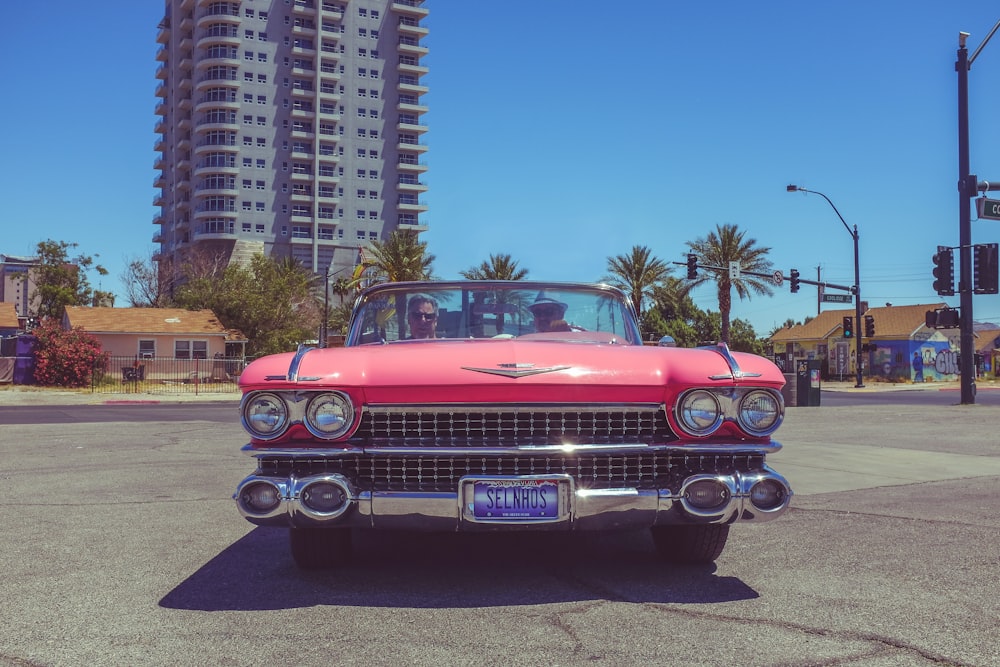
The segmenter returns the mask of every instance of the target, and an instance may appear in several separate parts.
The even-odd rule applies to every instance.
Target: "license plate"
[[[473,516],[479,520],[509,521],[552,520],[559,517],[559,484],[557,480],[521,479],[497,479],[493,480],[479,480],[474,483],[473,502]]]

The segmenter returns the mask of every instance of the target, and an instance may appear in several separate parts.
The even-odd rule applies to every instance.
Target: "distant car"
[[[792,493],[788,482],[766,464],[766,456],[782,446],[771,437],[783,420],[782,374],[768,359],[715,346],[692,349],[643,345],[630,302],[619,290],[607,286],[513,281],[385,283],[364,290],[356,300],[345,346],[274,355],[252,362],[240,376],[242,422],[251,439],[243,450],[257,460],[257,470],[238,485],[234,498],[242,516],[256,525],[288,527],[292,557],[303,568],[331,568],[350,557],[352,529],[451,531],[650,529],[657,550],[668,562],[713,562],[724,549],[731,523],[771,521],[787,509]]]

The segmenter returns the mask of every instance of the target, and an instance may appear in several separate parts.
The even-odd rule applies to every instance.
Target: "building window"
[[[178,359],[208,359],[208,342],[205,340],[175,340],[174,345],[174,356]]]
[[[155,340],[144,340],[140,339],[138,342],[138,354],[141,359],[151,359],[155,357]]]

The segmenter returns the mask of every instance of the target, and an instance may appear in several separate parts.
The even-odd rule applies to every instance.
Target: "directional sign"
[[[996,220],[1000,220],[1000,200],[992,200],[985,197],[976,198],[978,217],[982,219]]]
[[[781,270],[775,270],[772,277],[772,280],[775,285],[782,288],[784,279],[783,274]]]
[[[822,296],[822,302],[839,303],[852,303],[853,296],[849,294],[830,294],[824,293]]]

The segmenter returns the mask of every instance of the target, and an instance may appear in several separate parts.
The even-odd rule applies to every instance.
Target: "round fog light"
[[[701,480],[693,483],[686,487],[685,492],[685,497],[692,506],[699,509],[711,509],[724,505],[729,499],[729,491],[724,485],[712,480]]]
[[[785,496],[784,488],[778,483],[772,480],[764,480],[757,483],[751,488],[750,495],[750,502],[757,508],[761,510],[772,510],[779,506],[783,503]]]
[[[347,500],[347,496],[344,489],[339,485],[328,482],[317,482],[306,487],[302,492],[302,503],[311,510],[318,513],[327,513],[334,512],[343,507]]]
[[[264,514],[272,511],[277,507],[280,502],[279,492],[277,488],[270,484],[261,482],[259,483],[251,484],[244,488],[241,492],[240,498],[243,505],[248,511],[258,514]]]

